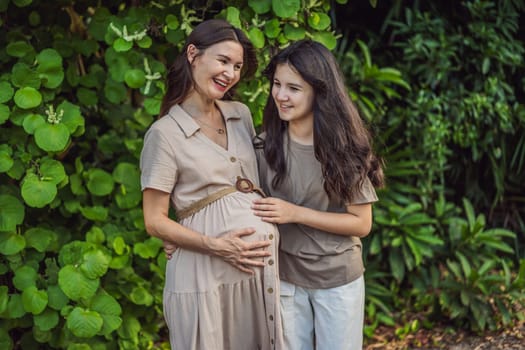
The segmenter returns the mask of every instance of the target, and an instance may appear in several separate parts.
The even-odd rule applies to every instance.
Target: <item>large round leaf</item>
[[[22,125],[27,134],[34,134],[34,131],[40,126],[44,125],[46,122],[46,120],[42,115],[38,114],[27,114],[23,120],[23,121]]]
[[[15,92],[14,98],[15,104],[19,107],[23,109],[30,109],[36,107],[40,105],[42,101],[42,96],[39,91],[32,87],[24,87]]]
[[[242,26],[240,19],[240,12],[237,8],[232,6],[228,6],[226,9],[226,20],[230,23],[235,27],[237,28],[241,28]]]
[[[80,210],[83,216],[90,220],[97,221],[104,221],[107,219],[108,213],[108,209],[104,207],[100,206],[95,206],[91,207],[81,207]]]
[[[55,184],[49,181],[44,181],[40,179],[37,175],[33,174],[28,174],[23,181],[21,192],[22,196],[24,200],[28,205],[32,207],[41,208],[53,201],[57,194],[57,188]]]
[[[68,144],[70,139],[70,134],[67,126],[61,123],[59,124],[52,124],[46,123],[36,128],[34,135],[35,137],[35,141],[40,148],[46,151],[51,152],[58,152],[64,150]]]
[[[137,165],[130,163],[126,162],[118,163],[112,173],[113,178],[116,182],[124,185],[128,188],[140,188],[140,172]]]
[[[67,327],[75,336],[85,338],[90,338],[96,335],[102,328],[103,320],[99,313],[78,307],[75,307],[72,312],[68,315],[67,320]]]
[[[248,3],[249,7],[253,9],[255,13],[260,14],[266,13],[270,10],[272,5],[272,1],[270,0],[248,0]]]
[[[112,79],[118,82],[124,82],[124,77],[127,71],[131,69],[127,58],[111,48],[109,48],[105,53],[104,59],[108,67],[108,69]]]
[[[138,255],[144,259],[156,257],[158,253],[162,246],[162,241],[156,238],[151,237],[143,242],[138,242],[133,246],[133,250],[134,254]]]
[[[40,227],[33,227],[26,231],[24,234],[26,240],[27,246],[35,249],[40,252],[45,252],[52,243],[58,241],[58,235],[53,231]]]
[[[2,124],[9,119],[10,114],[10,110],[9,107],[3,104],[0,104],[0,125]]]
[[[248,35],[251,41],[256,48],[259,49],[263,48],[265,43],[265,38],[264,34],[259,28],[255,27],[254,27],[249,30]]]
[[[9,82],[4,81],[0,81],[0,103],[4,103],[10,101],[13,96],[14,92],[14,90]]]
[[[144,85],[146,80],[144,71],[143,71],[139,69],[130,69],[132,70],[128,70],[125,74],[124,79],[127,85],[132,88],[139,88]]]
[[[96,91],[82,87],[78,88],[78,89],[76,94],[79,102],[83,105],[90,106],[94,106],[98,104],[98,96]]]
[[[133,288],[131,293],[129,296],[131,301],[136,304],[138,305],[142,305],[149,306],[153,303],[153,297],[149,291],[140,285],[139,287],[135,287]]]
[[[41,24],[41,18],[39,13],[35,11],[31,11],[31,12],[28,17],[28,22],[31,26],[35,27]]]
[[[11,156],[12,152],[10,147],[7,145],[0,145],[0,173],[6,172],[10,170],[14,163],[14,161],[12,157]],[[2,147],[2,146],[6,146],[7,147]]]
[[[6,329],[2,328],[0,328],[0,348],[3,349],[12,349],[13,347],[13,341],[11,338],[11,336]]]
[[[273,11],[278,17],[285,18],[289,18],[295,16],[299,12],[301,5],[301,0],[272,0],[272,7]]]
[[[83,257],[84,260],[80,267],[81,271],[89,278],[94,279],[101,277],[106,274],[111,259],[102,252],[103,251],[97,250],[86,252]]]
[[[47,158],[42,161],[40,165],[40,173],[46,181],[49,181],[56,185],[62,182],[66,177],[65,169],[62,163],[56,160]]]
[[[90,248],[90,244],[86,242],[82,241],[75,240],[68,243],[61,247],[59,254],[59,258],[58,261],[61,266],[69,265],[78,266],[83,260],[82,258],[84,253]]]
[[[144,107],[148,113],[152,115],[156,115],[160,112],[161,100],[162,99],[158,98],[152,97],[154,98],[146,98],[144,101]]]
[[[101,169],[93,169],[89,171],[88,176],[87,188],[93,195],[100,196],[104,196],[109,194],[113,191],[114,185],[113,177],[107,172]]]
[[[127,95],[127,90],[125,85],[112,79],[108,77],[104,86],[104,95],[110,102],[114,104],[118,104],[126,99]]]
[[[52,285],[47,288],[48,297],[48,306],[56,310],[62,310],[62,308],[68,304],[69,300],[69,299],[60,288],[58,285]]]
[[[313,40],[320,42],[330,50],[336,49],[335,48],[337,44],[337,40],[333,33],[327,32],[317,32],[313,34]]]
[[[306,34],[305,29],[302,27],[294,27],[293,25],[286,23],[283,30],[285,37],[291,41],[294,41],[304,39]]]
[[[0,194],[0,231],[14,231],[17,225],[19,225],[23,222],[25,213],[24,206],[19,200],[19,199],[13,196],[5,194]]]
[[[44,49],[38,54],[36,58],[38,63],[37,70],[42,81],[43,86],[52,89],[58,87],[62,83],[64,76],[62,65],[62,58],[58,52],[53,49]]]
[[[281,31],[280,22],[278,19],[274,18],[265,23],[264,28],[264,34],[269,38],[277,38],[277,37]]]
[[[58,278],[59,285],[63,292],[71,299],[76,301],[82,298],[88,299],[95,295],[100,283],[98,279],[89,279],[77,268],[71,265],[67,265],[60,270]]]
[[[106,238],[104,231],[100,227],[96,226],[92,226],[88,231],[85,236],[86,242],[88,242],[96,244],[102,244],[105,242]]]
[[[24,308],[27,312],[31,312],[33,315],[37,315],[43,312],[47,305],[48,301],[48,297],[46,292],[42,290],[38,290],[36,286],[30,286],[23,291],[22,296],[22,301]]]
[[[124,52],[130,50],[133,46],[133,42],[127,41],[125,39],[121,38],[117,38],[114,42],[113,44],[113,48],[118,52]]]
[[[26,312],[24,309],[22,301],[22,296],[19,294],[11,294],[8,303],[7,308],[6,315],[8,319],[15,319],[20,318],[26,314]]]
[[[179,28],[180,24],[178,17],[172,14],[168,14],[165,19],[166,23],[168,29],[173,30]]]
[[[18,7],[25,7],[31,4],[32,2],[32,0],[12,0],[13,4],[14,4]]]
[[[9,43],[6,48],[6,53],[10,56],[20,58],[28,55],[34,53],[34,48],[28,43],[24,41],[15,41],[10,43]]]
[[[23,266],[15,270],[15,274],[13,278],[13,284],[18,291],[22,291],[32,286],[36,286],[36,282],[38,277],[37,271],[33,268],[29,266]]]
[[[23,250],[26,245],[25,238],[17,233],[5,232],[0,232],[0,253],[4,255],[11,255],[16,254]]]
[[[331,23],[331,19],[330,18],[326,13],[312,12],[311,12],[308,17],[308,23],[313,29],[318,30],[324,30],[328,28]]]
[[[146,35],[141,39],[137,41],[137,45],[142,48],[149,48],[153,44],[153,40],[148,36]]]
[[[142,199],[142,193],[139,189],[132,188],[117,192],[115,197],[118,207],[124,209],[130,209],[135,207],[139,204]],[[127,188],[123,185],[119,188],[124,189]]]
[[[40,88],[41,83],[40,79],[38,75],[31,67],[24,63],[18,62],[13,67],[11,73],[11,81],[14,86],[19,88],[26,87],[32,87],[36,89]]]
[[[1,286],[0,287],[0,314],[5,312],[4,311],[7,309],[7,306],[9,298],[9,290],[7,286],[3,285]]]
[[[59,320],[59,316],[58,311],[47,308],[45,311],[40,314],[34,316],[33,319],[36,326],[42,331],[48,331],[52,329],[58,325]]]
[[[84,130],[85,121],[81,114],[80,108],[78,106],[67,101],[63,101],[60,105],[57,106],[57,111],[61,110],[64,112],[61,123],[67,126],[70,134],[74,136],[78,136],[82,134]]]
[[[106,335],[119,328],[122,323],[122,320],[120,316],[122,314],[122,310],[120,304],[111,295],[107,294],[99,294],[93,298],[90,309],[99,313],[102,317],[104,321],[102,332],[103,335]]]

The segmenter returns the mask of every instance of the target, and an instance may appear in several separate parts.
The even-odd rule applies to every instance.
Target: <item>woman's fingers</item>
[[[241,237],[250,235],[256,232],[255,228],[249,227],[248,228],[238,229],[230,231],[227,235],[229,236],[236,237],[240,238]]]
[[[241,238],[255,233],[255,229],[251,228],[244,228],[242,229],[233,230],[223,237],[223,247],[221,255],[225,261],[242,271],[248,273],[254,273],[252,268],[263,267],[265,266],[264,258],[271,256],[271,252],[265,249],[272,244],[272,240],[263,240],[248,242]]]

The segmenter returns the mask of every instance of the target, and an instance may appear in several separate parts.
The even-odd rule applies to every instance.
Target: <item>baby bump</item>
[[[188,218],[180,223],[204,235],[212,237],[224,237],[233,231],[248,228],[256,229],[254,233],[242,236],[241,239],[247,242],[262,241],[270,241],[270,247],[261,248],[269,251],[271,256],[263,258],[257,258],[267,264],[277,260],[277,252],[278,232],[275,225],[264,222],[259,218],[255,216],[250,208],[252,200],[257,198],[258,194],[236,192],[215,202]],[[255,275],[249,274],[238,269],[220,257],[178,248],[172,258],[168,263],[166,273],[166,286],[170,291],[187,292],[200,292],[212,290],[223,284],[229,284],[252,278],[262,278],[263,268],[257,267],[253,268]]]

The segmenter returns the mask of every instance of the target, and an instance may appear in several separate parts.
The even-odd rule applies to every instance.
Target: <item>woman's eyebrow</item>
[[[226,54],[217,54],[218,57],[225,59],[229,61],[233,60],[231,58],[231,57]],[[242,64],[243,62],[244,61],[240,61],[236,63]]]

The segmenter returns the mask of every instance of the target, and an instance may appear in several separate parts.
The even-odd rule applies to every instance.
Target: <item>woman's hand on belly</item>
[[[271,256],[271,252],[265,249],[263,249],[271,245],[271,240],[264,240],[248,242],[242,239],[243,236],[251,235],[257,231],[253,228],[245,228],[243,229],[233,230],[220,237],[214,238],[210,245],[212,250],[213,254],[235,267],[244,272],[254,274],[253,267],[264,267],[265,264],[262,258]]]

